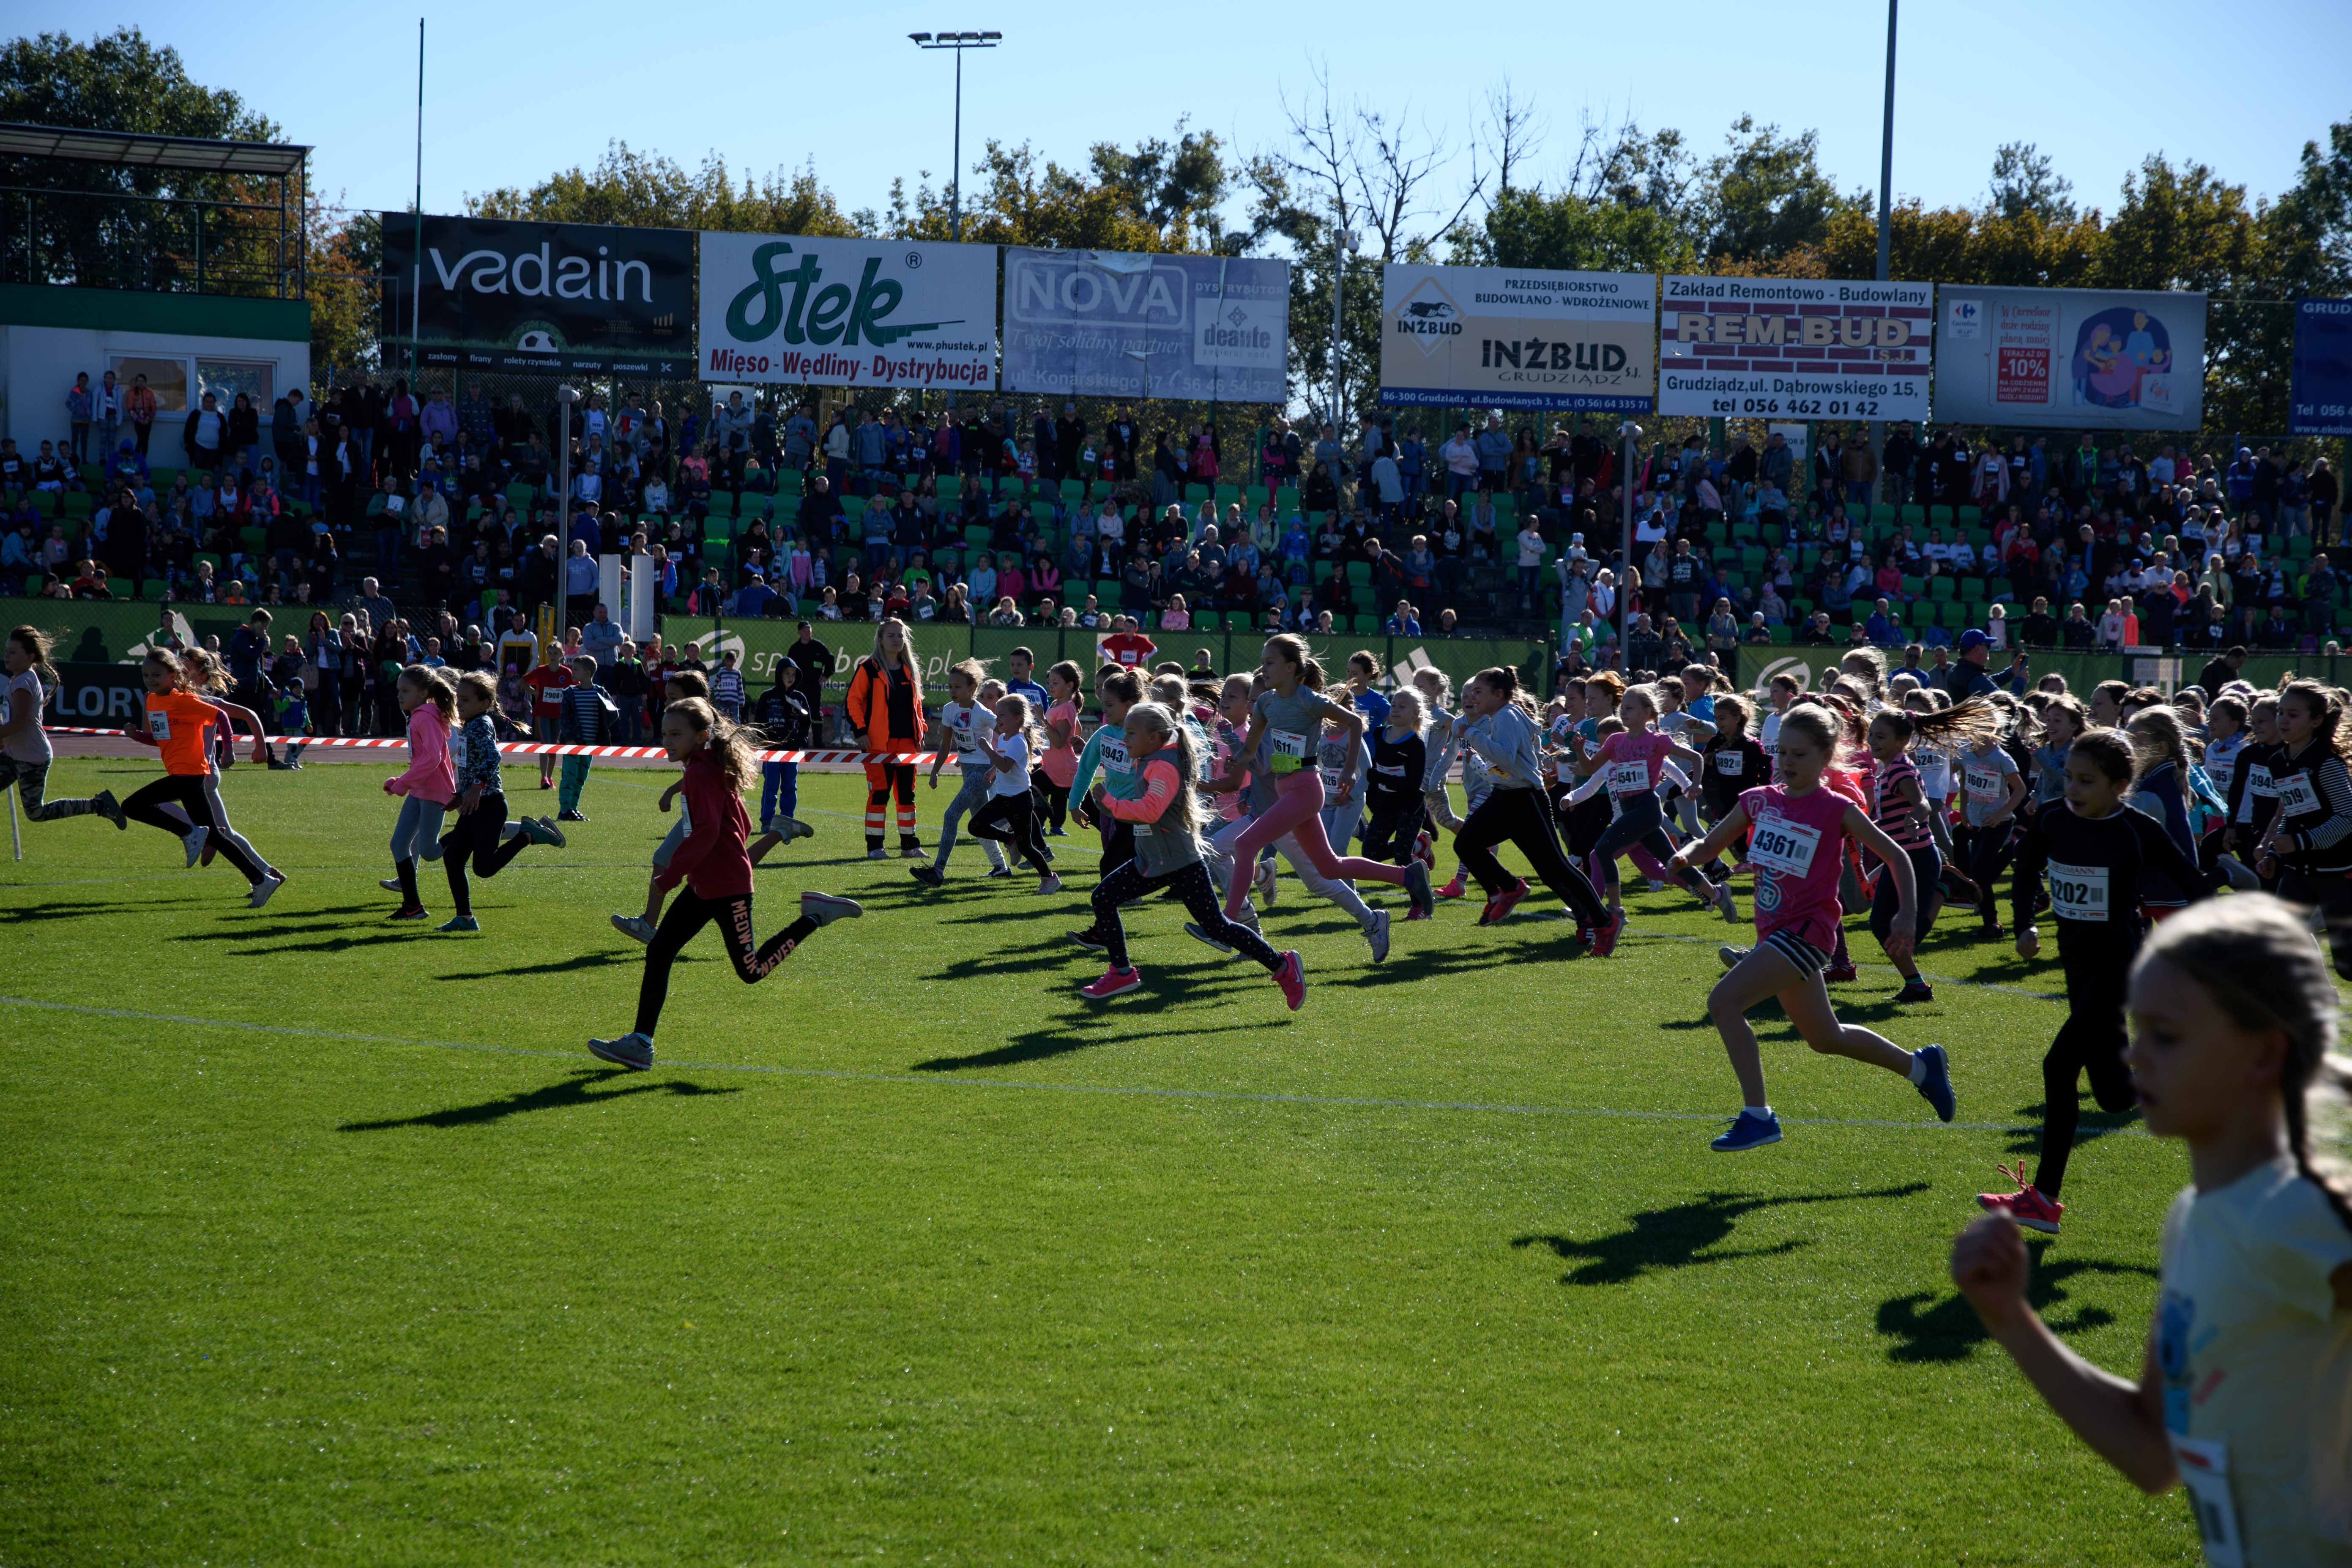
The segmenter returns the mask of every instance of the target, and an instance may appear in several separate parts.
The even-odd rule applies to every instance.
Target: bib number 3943
[[[2244,1568],[2245,1557],[2229,1481],[2227,1448],[2223,1443],[2168,1433],[2178,1472],[2189,1499],[2209,1568]]]

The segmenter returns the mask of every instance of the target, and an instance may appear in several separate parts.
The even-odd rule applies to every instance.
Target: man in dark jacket
[[[2226,686],[2236,679],[2248,656],[2248,650],[2243,645],[2233,645],[2207,663],[2197,679],[2197,685],[2205,691],[2209,702],[2218,699]]]

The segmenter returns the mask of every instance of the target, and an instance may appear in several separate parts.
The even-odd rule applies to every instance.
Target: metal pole
[[[961,154],[960,151],[961,49],[953,50],[955,61],[955,81],[953,127],[951,139],[952,157],[950,195],[952,238],[961,242],[960,175],[961,170]]]
[[[1630,655],[1630,637],[1633,606],[1635,476],[1637,445],[1643,433],[1639,425],[1627,420],[1621,428],[1621,445],[1623,456],[1621,474],[1622,514],[1622,554],[1618,585],[1618,605],[1620,626],[1619,650],[1624,672],[1630,677],[1633,667]]]
[[[412,324],[409,363],[413,381],[418,365],[421,300],[421,267],[423,248],[422,163],[422,132],[424,99],[425,46],[425,18],[420,16],[416,112],[415,221],[415,246],[412,287]]]
[[[1897,0],[1888,0],[1887,35],[1882,136],[1882,159],[1875,279],[1881,282],[1891,279],[1891,190],[1896,55]],[[1876,467],[1884,461],[1885,421],[1874,419],[1869,426],[1869,438]]]
[[[1340,352],[1342,306],[1348,233],[1343,225],[1334,230],[1334,289],[1329,361],[1331,393],[1329,432],[1333,440],[1339,440],[1342,414],[1343,387]]]
[[[567,577],[570,537],[569,526],[570,431],[570,414],[576,394],[568,383],[558,385],[557,394],[559,423],[558,462],[559,485],[558,510],[559,521],[557,539],[559,547],[552,594],[555,608],[555,626],[560,638],[567,606]]]

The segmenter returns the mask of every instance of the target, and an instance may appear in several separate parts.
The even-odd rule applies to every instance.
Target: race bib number
[[[1717,752],[1716,759],[1716,770],[1719,775],[1737,777],[1744,772],[1744,758],[1738,752]]]
[[[1103,769],[1108,773],[1127,777],[1132,773],[1132,760],[1123,742],[1106,741],[1097,755]]]
[[[1327,792],[1336,794],[1340,786],[1341,777],[1341,770],[1339,766],[1327,764],[1320,767],[1319,771]]]
[[[2273,780],[2273,787],[2282,812],[2289,816],[2315,813],[2321,809],[2319,798],[2307,772],[2298,771]]]
[[[461,730],[453,731],[449,738],[449,754],[453,771],[461,774],[467,765],[468,742],[466,733]]]
[[[2248,776],[2248,793],[2268,798],[2275,798],[2276,792],[2273,777],[2265,765],[2258,763],[2251,766]]]
[[[2105,923],[2111,920],[2109,868],[2075,866],[2052,860],[2047,863],[2048,884],[2054,915],[2061,920]]]
[[[151,710],[147,715],[149,730],[152,737],[160,742],[171,739],[172,731],[168,714],[159,710]]]
[[[1988,769],[1970,767],[1966,770],[1964,782],[1968,795],[1974,800],[1990,802],[2002,798],[2004,793],[2001,785],[2002,774]]]
[[[2177,1472],[2189,1495],[2209,1568],[2243,1568],[2245,1557],[2229,1481],[2227,1448],[2222,1443],[2167,1433],[2175,1457]]]
[[[1297,772],[1305,765],[1309,747],[1309,738],[1306,733],[1276,730],[1270,731],[1271,755],[1271,771],[1277,775],[1286,775]]]
[[[1919,771],[1923,793],[1932,797],[1942,798],[1949,795],[1952,767],[1948,754],[1929,749],[1918,749],[1914,752],[1914,760]]]
[[[1651,787],[1647,765],[1638,761],[1613,763],[1607,767],[1605,787],[1612,795],[1622,797],[1645,794]]]
[[[1769,816],[1756,823],[1748,848],[1748,859],[1755,865],[1782,875],[1801,879],[1809,875],[1819,847],[1820,831],[1778,816]]]

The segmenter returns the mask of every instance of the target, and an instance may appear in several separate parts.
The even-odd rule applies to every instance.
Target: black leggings
[[[1055,830],[1061,829],[1067,818],[1068,787],[1055,784],[1043,770],[1034,770],[1031,776],[1033,795],[1040,803],[1046,826]]]
[[[1915,942],[1924,941],[1929,933],[1929,911],[1941,872],[1940,857],[1932,843],[1907,851],[1915,879]],[[1892,932],[1900,896],[1890,870],[1882,865],[1876,877],[1871,905],[1870,930],[1883,947]]]
[[[1131,859],[1104,878],[1089,897],[1095,919],[1086,936],[1103,943],[1115,968],[1125,969],[1130,966],[1125,935],[1118,913],[1118,907],[1162,889],[1174,889],[1204,932],[1274,972],[1283,961],[1255,930],[1225,918],[1203,864],[1196,860],[1161,877],[1146,876],[1139,862]]]
[[[1101,851],[1099,865],[1102,876],[1107,879],[1113,871],[1131,862],[1134,858],[1134,834],[1132,825],[1110,816],[1107,811],[1096,809],[1096,822]]]
[[[755,949],[749,893],[709,900],[683,887],[668,906],[647,950],[635,1026],[636,1032],[652,1039],[664,1005],[672,963],[689,940],[707,924],[716,921],[738,976],[747,984],[762,979],[818,927],[803,915]]]
[[[1455,849],[1465,867],[1490,895],[1513,882],[1492,854],[1492,847],[1507,839],[1520,850],[1540,879],[1574,911],[1580,923],[1591,927],[1607,923],[1607,910],[1588,879],[1561,857],[1550,803],[1538,789],[1496,787],[1472,811],[1455,836]]]
[[[2318,908],[2325,918],[2331,953],[2338,974],[2352,979],[2352,876],[2335,872],[2308,872],[2289,868],[2281,872],[2277,895],[2292,902]]]
[[[1564,812],[1555,812],[1560,818],[1570,863],[1580,863],[1590,855],[1612,821],[1609,802],[1604,792],[1573,804]]]
[[[1032,797],[1025,792],[1014,795],[994,795],[970,817],[967,829],[972,836],[1009,845],[1044,876],[1052,874]]]
[[[486,792],[474,810],[458,815],[452,828],[439,839],[442,858],[457,915],[463,918],[471,915],[470,892],[465,863],[469,854],[474,858],[473,874],[486,879],[494,877],[533,840],[527,832],[501,843],[499,835],[507,820],[507,804],[502,792]]]
[[[2013,820],[1981,827],[1961,824],[1954,829],[1955,847],[1963,858],[1966,873],[1978,889],[1978,910],[1983,926],[1989,930],[1999,928],[1994,889],[2000,871],[2010,863]]]
[[[1636,847],[1646,849],[1663,867],[1670,863],[1676,850],[1665,832],[1663,810],[1654,794],[1646,793],[1627,797],[1622,803],[1621,815],[1602,832],[1591,855],[1601,866],[1602,886],[1612,889],[1618,888],[1617,857]],[[1694,871],[1685,886],[1704,881]]]
[[[2117,1114],[2136,1103],[2129,1070],[2126,1064],[2125,983],[2134,952],[2129,948],[2089,961],[2078,960],[2066,963],[2070,1012],[2043,1060],[2045,1115],[2034,1186],[2046,1196],[2056,1199],[2062,1187],[2079,1123],[2078,1079],[2087,1071],[2095,1101],[2103,1111]]]
[[[1425,819],[1425,806],[1419,793],[1396,794],[1376,793],[1370,796],[1368,822],[1364,831],[1361,847],[1365,858],[1387,860],[1395,864],[1406,864],[1411,860]]]
[[[206,827],[216,851],[251,882],[259,883],[267,873],[257,856],[230,825],[220,804],[212,775],[167,774],[140,788],[121,803],[127,818],[162,829],[176,838],[184,838],[196,826]],[[179,805],[187,816],[187,826],[160,809],[168,803]]]

